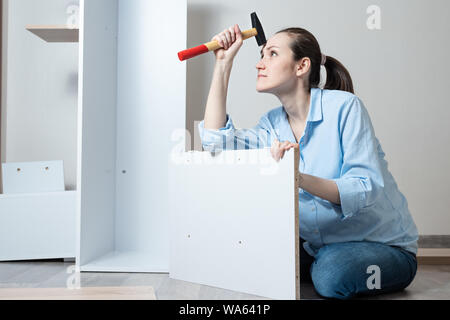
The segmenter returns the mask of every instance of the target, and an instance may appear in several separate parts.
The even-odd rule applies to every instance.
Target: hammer
[[[251,15],[252,26],[253,28],[242,32],[243,41],[252,37],[256,37],[256,40],[259,47],[267,43],[266,38],[263,29],[255,11]],[[202,45],[189,49],[179,52],[178,55],[180,62],[194,57],[210,51],[214,51],[223,47],[216,41],[212,41]]]

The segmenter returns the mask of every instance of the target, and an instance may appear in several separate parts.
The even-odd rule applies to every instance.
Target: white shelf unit
[[[22,194],[0,194],[0,261],[71,258],[75,257],[76,240],[76,191],[34,193]]]
[[[104,0],[88,1],[80,0],[80,38],[78,172],[77,264],[81,271],[114,272],[169,272],[169,201],[176,199],[176,195],[169,195],[168,178],[169,156],[174,143],[170,140],[174,130],[185,128],[186,64],[178,61],[177,52],[186,47],[187,0],[161,2],[154,0]]]
[[[47,259],[73,259],[76,255],[77,191],[64,191],[64,182],[50,172],[50,175],[46,176],[47,181],[42,180],[43,176],[38,175],[24,176],[25,180],[17,179],[17,186],[14,182],[8,186],[12,188],[3,187],[5,193],[0,194],[0,261],[36,260]],[[78,30],[65,26],[26,26],[29,31],[49,42],[78,42]],[[21,164],[21,169],[25,168],[29,171],[35,167],[36,162],[25,162]],[[54,187],[46,189],[48,183],[53,186],[56,181],[62,183],[57,191],[46,191]],[[7,173],[3,171],[3,179]],[[43,161],[54,164],[53,161]],[[2,168],[9,164],[2,164]],[[16,189],[23,189],[21,192]]]
[[[41,162],[2,163],[2,177],[4,194],[0,194],[0,261],[9,261],[47,259],[74,258],[76,241],[76,191],[65,191],[64,184],[63,161],[45,161]]]

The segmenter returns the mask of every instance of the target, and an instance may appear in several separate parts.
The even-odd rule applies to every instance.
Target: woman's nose
[[[262,59],[260,60],[259,61],[256,66],[257,69],[264,69],[265,67],[263,63],[262,64]]]

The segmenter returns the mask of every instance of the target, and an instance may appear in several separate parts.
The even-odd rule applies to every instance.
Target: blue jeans
[[[373,242],[350,242],[327,244],[319,250],[315,257],[311,257],[303,248],[303,239],[300,239],[300,279],[304,281],[311,280],[316,291],[321,297],[337,299],[349,299],[359,296],[367,296],[400,291],[407,287],[413,280],[416,274],[417,268],[416,256],[402,248]]]

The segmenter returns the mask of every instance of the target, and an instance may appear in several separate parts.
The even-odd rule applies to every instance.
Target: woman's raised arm
[[[214,69],[212,81],[206,106],[204,121],[205,129],[217,130],[225,126],[226,122],[226,103],[229,80],[234,58],[242,45],[243,41],[241,32],[238,25],[236,25],[215,36],[211,39],[217,41],[224,47],[215,51],[216,61]]]

